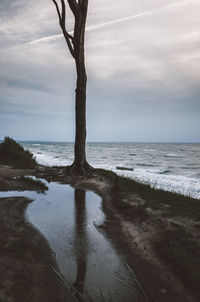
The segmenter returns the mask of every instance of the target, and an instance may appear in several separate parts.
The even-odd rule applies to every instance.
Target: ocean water
[[[170,191],[200,199],[200,144],[170,143],[87,143],[87,158],[89,163],[93,166],[99,168],[103,168],[114,171],[118,174],[138,181],[142,183],[149,184],[155,188]],[[38,162],[42,164],[51,166],[56,165],[70,165],[73,161],[73,143],[43,142],[22,142],[23,146],[33,152]],[[122,170],[116,169],[119,167],[131,169],[134,171]]]

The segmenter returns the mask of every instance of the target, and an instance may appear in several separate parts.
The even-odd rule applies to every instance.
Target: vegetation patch
[[[20,181],[19,182],[23,184],[28,187],[33,188],[37,189],[35,190],[43,191],[48,190],[48,186],[46,186],[46,184],[40,180],[38,179],[34,179],[30,177],[24,176],[22,176],[16,179]]]
[[[30,178],[32,177],[21,176],[21,177],[6,179],[4,179],[0,177],[0,191],[32,191],[43,192],[47,190],[48,190],[48,188],[45,183],[40,180],[35,179],[37,180]]]
[[[143,208],[150,208],[155,211],[162,211],[163,215],[166,216],[174,217],[176,216],[190,218],[196,221],[200,221],[200,201],[196,199],[181,195],[176,193],[155,189],[146,184],[142,184],[130,179],[116,175],[114,172],[101,169],[98,169],[98,172],[103,176],[107,177],[113,185],[113,189],[111,193],[114,204],[120,211],[124,211],[130,218],[134,216],[131,207],[136,209],[134,202],[134,197],[136,195],[145,200],[145,205],[140,206],[143,212]],[[132,195],[132,203],[124,204],[127,199],[131,199]]]
[[[101,175],[108,178],[112,184],[111,196],[112,202],[117,211],[128,221],[137,224],[139,230],[143,235],[143,230],[142,226],[145,221],[147,228],[154,230],[153,233],[149,232],[148,240],[150,240],[151,248],[154,252],[153,254],[158,256],[163,266],[163,270],[166,266],[175,278],[181,282],[187,291],[191,293],[194,297],[198,299],[200,295],[199,279],[200,265],[199,257],[200,253],[199,231],[200,219],[200,201],[195,199],[170,192],[159,190],[152,188],[148,185],[138,183],[133,180],[118,176],[114,172],[103,170],[98,170]]]
[[[19,168],[34,169],[37,165],[37,163],[33,155],[30,151],[26,150],[18,143],[14,140],[9,137],[5,137],[3,142],[0,145],[0,164],[8,165],[12,165],[14,167]]]

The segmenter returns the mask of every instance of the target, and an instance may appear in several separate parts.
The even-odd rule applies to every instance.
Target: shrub
[[[3,164],[7,165],[11,165],[18,168],[29,168],[31,169],[36,167],[37,163],[33,155],[30,151],[26,150],[24,150],[23,146],[22,146],[14,140],[9,137],[5,137],[3,142],[0,145],[0,163]]]
[[[30,187],[34,188],[34,187],[41,191],[49,190],[48,189],[48,187],[45,183],[38,179],[34,179],[30,177],[24,176],[22,176],[16,179]]]

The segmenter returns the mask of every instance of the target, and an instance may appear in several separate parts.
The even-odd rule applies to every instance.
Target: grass
[[[136,223],[142,232],[142,223],[145,222],[147,227],[154,229],[154,233],[150,236],[151,246],[155,253],[159,258],[181,282],[185,287],[195,298],[199,299],[200,295],[200,289],[199,284],[200,278],[199,274],[200,270],[200,262],[199,258],[200,252],[199,232],[200,226],[200,200],[195,199],[177,194],[172,192],[168,192],[152,188],[148,185],[142,184],[130,179],[118,176],[114,172],[103,170],[98,170],[101,175],[108,178],[113,185],[111,193],[112,202],[118,212],[128,221]]]
[[[48,190],[48,186],[40,180],[36,179],[36,180],[30,177],[24,176],[22,176],[16,179],[28,186],[32,187],[36,187],[37,189],[38,190],[43,191]]]
[[[36,180],[30,177],[25,176],[21,176],[14,179],[6,179],[6,180],[1,178],[0,181],[0,191],[16,191],[14,190],[22,191],[32,190],[31,191],[43,192],[47,190],[48,190],[48,188],[45,183],[44,183],[40,180]]]
[[[34,169],[37,165],[37,163],[33,155],[30,151],[26,150],[19,144],[14,140],[9,137],[5,137],[3,142],[1,143],[0,144],[0,164],[9,165],[10,165],[14,167],[19,168]]]
[[[131,218],[133,214],[131,203],[126,203],[126,201],[129,196],[137,194],[141,198],[145,200],[145,205],[139,205],[141,211],[145,210],[145,208],[149,207],[154,210],[163,210],[166,215],[175,216],[180,216],[195,219],[193,220],[200,221],[200,201],[196,199],[178,194],[173,192],[168,192],[161,190],[155,189],[146,184],[142,184],[130,179],[116,175],[114,172],[101,169],[98,169],[99,173],[103,176],[107,177],[113,184],[113,188],[112,193],[115,206],[122,210],[124,210],[129,217]]]

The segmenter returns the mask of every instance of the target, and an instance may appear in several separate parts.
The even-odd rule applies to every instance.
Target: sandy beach
[[[200,224],[199,220],[200,208],[199,201],[170,193],[153,190],[146,186],[118,177],[113,173],[102,170],[96,170],[95,175],[89,178],[79,176],[75,177],[67,176],[64,168],[52,168],[41,166],[34,170],[13,169],[7,166],[0,166],[0,191],[11,190],[38,190],[37,185],[29,185],[16,177],[28,175],[34,175],[46,180],[69,184],[76,188],[82,188],[93,191],[102,197],[102,207],[106,217],[105,222],[100,231],[111,240],[113,245],[126,256],[126,261],[133,270],[145,291],[150,301],[198,301],[200,296],[199,287],[199,274],[200,264],[198,256],[200,252],[199,233]],[[59,277],[59,272],[47,241],[36,229],[24,220],[24,210],[31,201],[23,197],[22,191],[22,197],[0,198],[1,218],[1,273],[4,281],[1,286],[0,293],[1,301],[77,301],[73,292]]]

